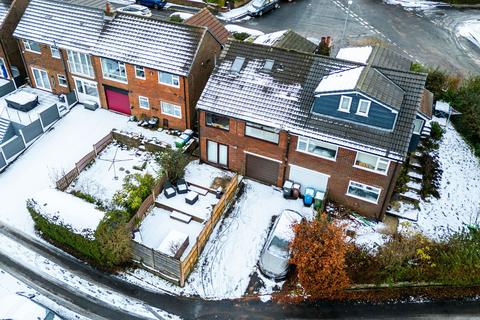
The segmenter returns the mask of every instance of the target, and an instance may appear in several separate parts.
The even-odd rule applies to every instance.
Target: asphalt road
[[[261,17],[237,23],[242,26],[256,29],[266,32],[271,32],[286,29],[291,29],[307,37],[313,37],[319,39],[323,36],[332,36],[335,44],[355,44],[361,39],[367,37],[375,37],[394,47],[401,53],[424,64],[432,66],[438,66],[447,70],[464,74],[480,74],[480,50],[465,40],[456,38],[452,32],[438,24],[432,22],[432,17],[428,17],[421,13],[409,12],[395,6],[383,4],[381,0],[354,0],[350,8],[350,14],[347,26],[345,41],[342,41],[342,33],[346,16],[346,0],[295,0],[289,3],[283,0],[280,8]],[[448,14],[449,9],[436,9],[437,15]]]
[[[144,302],[149,305],[179,316],[185,319],[305,319],[360,318],[366,319],[385,318],[404,318],[408,317],[446,319],[452,316],[460,316],[472,318],[480,314],[480,304],[476,301],[443,301],[427,303],[371,304],[360,304],[331,302],[292,304],[283,305],[270,302],[263,303],[257,300],[234,300],[208,301],[193,297],[180,297],[151,291],[99,271],[51,246],[32,237],[21,233],[4,225],[0,224],[0,232],[66,269],[91,282],[127,296]],[[69,286],[60,284],[55,280],[28,269],[4,255],[0,253],[0,267],[26,283],[42,289],[41,293],[68,308],[93,319],[141,319],[122,310],[112,307],[93,297],[85,296]]]

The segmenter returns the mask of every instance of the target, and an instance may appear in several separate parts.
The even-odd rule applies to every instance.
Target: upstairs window
[[[68,50],[67,52],[68,58],[68,62],[71,72],[75,74],[86,76],[92,78],[94,77],[94,73],[92,65],[90,56],[86,54]]]
[[[29,40],[23,40],[23,43],[26,50],[29,51],[37,53],[41,53],[41,49],[39,44],[36,42]]]
[[[68,83],[66,77],[63,75],[59,74],[57,75],[59,86],[66,87],[68,87]]]
[[[347,96],[341,96],[340,102],[339,106],[338,111],[349,113],[350,111],[351,104],[352,100],[352,98]]]
[[[246,124],[245,131],[245,136],[248,136],[278,144],[279,140],[279,130],[278,130],[274,128],[257,124],[247,122]]]
[[[303,137],[298,137],[297,150],[303,152],[308,153],[313,155],[331,160],[335,160],[338,151],[338,147],[332,144],[316,140]]]
[[[358,105],[356,114],[359,115],[364,116],[368,116],[370,106],[371,102],[367,100],[361,99],[360,98]]]
[[[243,57],[236,57],[231,67],[231,71],[236,72],[240,72],[241,69],[245,61],[245,58]]]
[[[159,71],[158,73],[159,81],[160,83],[176,87],[179,87],[179,76],[165,72],[164,72]]]
[[[121,82],[127,82],[127,76],[126,72],[125,63],[118,61],[113,60],[104,58],[101,59],[101,60],[103,76],[105,78]]]
[[[414,122],[414,128],[413,133],[419,135],[421,132],[423,126],[424,120],[420,119],[415,119]]]
[[[389,166],[390,160],[376,156],[361,152],[357,152],[355,163],[355,167],[366,170],[384,174],[387,174]]]
[[[139,66],[135,66],[135,72],[136,78],[140,79],[144,79],[146,78],[145,74],[145,70],[144,67]]]
[[[229,130],[229,118],[222,116],[210,113],[206,113],[206,119],[205,121],[207,126],[218,128],[225,130]]]
[[[51,54],[53,58],[54,58],[60,59],[61,55],[60,57],[60,52],[58,48],[51,46],[50,45]]]

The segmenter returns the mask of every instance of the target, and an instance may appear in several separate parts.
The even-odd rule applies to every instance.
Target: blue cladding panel
[[[56,104],[54,104],[49,108],[40,113],[40,116],[44,127],[46,127],[48,126],[60,118]]]
[[[368,117],[356,115],[358,104],[360,99],[368,99],[361,95],[353,93],[354,94],[344,94],[344,96],[352,97],[352,101],[349,113],[338,111],[340,101],[342,94],[334,95],[328,95],[316,97],[313,107],[313,112],[337,118],[381,128],[390,130],[392,130],[395,122],[396,114],[387,108],[375,102],[371,101]]]
[[[37,120],[33,122],[27,126],[22,129],[22,132],[25,140],[27,144],[34,139],[43,133],[43,130],[41,125],[40,120],[37,119]]]
[[[17,136],[15,137],[17,138],[12,138],[9,142],[2,147],[4,154],[8,161],[8,159],[9,159],[26,148],[21,137]]]

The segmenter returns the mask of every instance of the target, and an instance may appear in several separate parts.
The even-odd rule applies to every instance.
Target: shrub
[[[350,282],[345,267],[345,255],[349,250],[349,246],[346,242],[344,231],[342,227],[329,222],[325,214],[322,214],[319,218],[311,222],[303,221],[293,227],[295,233],[295,237],[290,246],[292,251],[291,263],[296,266],[298,278],[306,294],[313,298],[332,298],[340,294],[343,289],[347,288]]]
[[[113,203],[125,209],[130,215],[130,217],[134,215],[143,202],[151,193],[155,183],[155,180],[153,176],[147,173],[145,174],[136,173],[127,175],[124,179],[122,190],[116,192],[113,197]]]
[[[169,19],[171,22],[181,23],[185,20],[183,19],[178,15],[172,15]]]
[[[91,195],[87,193],[77,190],[73,190],[71,193],[71,194],[88,202],[94,204],[101,209],[105,208],[104,207],[103,202],[99,199],[98,199]]]
[[[234,39],[241,41],[243,41],[250,37],[250,34],[246,32],[234,32],[233,35]]]
[[[161,173],[170,181],[174,183],[179,179],[184,177],[185,172],[185,168],[191,160],[186,156],[180,148],[175,150],[171,149],[166,149],[157,155],[157,161],[161,168]]]
[[[439,125],[439,123],[434,121],[434,122],[431,123],[431,132],[430,137],[434,140],[438,142],[439,141],[442,139],[444,132],[443,128]]]

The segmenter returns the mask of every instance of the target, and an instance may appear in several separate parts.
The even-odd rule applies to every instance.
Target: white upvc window
[[[143,109],[147,109],[151,108],[149,106],[149,100],[148,98],[143,96],[139,96],[139,107]]]
[[[415,119],[414,122],[414,127],[413,134],[415,134],[419,135],[421,132],[424,121],[425,120],[419,119]]]
[[[379,196],[380,198],[381,189],[376,187],[371,186],[361,183],[353,181],[350,181],[347,191],[347,195],[371,203],[378,204]]]
[[[51,54],[52,57],[58,59],[62,58],[61,57],[60,55],[60,51],[57,47],[51,46],[50,46]]]
[[[144,67],[139,66],[135,66],[135,74],[136,78],[141,79],[146,79],[145,72],[145,71]]]
[[[351,104],[352,102],[352,98],[347,96],[341,96],[340,102],[339,106],[338,111],[345,112],[349,113],[350,111]]]
[[[32,66],[32,71],[34,78],[36,86],[37,87],[46,90],[51,91],[51,85],[49,79],[49,77],[47,71],[33,67]]]
[[[176,87],[179,87],[179,76],[165,72],[163,72],[159,71],[158,74],[159,81],[160,83]]]
[[[41,49],[39,44],[36,42],[29,40],[23,40],[23,45],[24,43],[25,50],[36,53],[41,53]]]
[[[4,60],[1,56],[0,59],[0,77],[7,79],[9,78],[8,71],[7,73],[7,68]]]
[[[209,140],[208,139],[207,146],[207,160],[210,162],[218,164],[224,166],[228,166],[228,146]]]
[[[361,99],[360,98],[358,105],[356,113],[358,115],[367,117],[369,112],[371,102],[369,100]]]
[[[386,175],[388,172],[390,161],[387,159],[377,156],[361,152],[357,152],[356,158],[353,166],[364,170],[371,171],[379,173]]]
[[[94,73],[90,55],[74,51],[68,50],[67,52],[68,60],[68,64],[71,72],[74,74],[80,75],[92,78],[94,77]]]
[[[126,83],[127,81],[127,77],[125,63],[118,61],[105,58],[101,58],[102,72],[104,78],[112,80]]]
[[[298,137],[297,150],[298,151],[314,155],[323,158],[335,161],[337,154],[338,150],[338,146],[328,143],[308,138],[304,137]]]
[[[167,102],[163,102],[162,100],[161,105],[161,110],[162,114],[169,115],[178,118],[182,118],[181,109],[181,107],[177,105],[172,104]]]
[[[64,75],[58,74],[57,77],[59,86],[66,87],[68,87],[68,83],[66,77]]]
[[[259,139],[271,142],[277,144],[278,144],[279,140],[279,134],[280,130],[277,129],[272,127],[261,125],[255,123],[247,122],[245,126],[245,136],[253,137]]]

